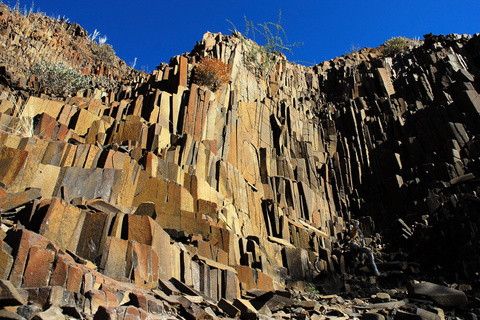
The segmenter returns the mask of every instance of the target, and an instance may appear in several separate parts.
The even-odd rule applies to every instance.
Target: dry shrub
[[[93,52],[100,60],[105,62],[107,64],[111,65],[115,62],[116,58],[117,58],[116,53],[113,48],[110,44],[101,43],[97,45],[96,46],[96,42],[93,42],[92,48]]]
[[[394,37],[388,40],[384,43],[384,49],[383,51],[385,55],[392,56],[398,53],[405,51],[408,47],[409,46],[407,38],[398,36],[400,37]]]
[[[194,74],[194,82],[200,85],[207,86],[210,90],[215,91],[220,88],[230,80],[231,67],[223,62],[219,59],[214,58],[210,57],[206,57],[195,67]]]
[[[43,61],[33,65],[30,71],[31,74],[35,76],[40,83],[42,89],[55,94],[68,94],[70,93],[88,89],[90,87],[91,79],[90,77],[82,74],[77,70],[68,67],[61,62],[53,63],[54,64]]]

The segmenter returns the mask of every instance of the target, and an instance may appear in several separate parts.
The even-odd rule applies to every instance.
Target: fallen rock
[[[16,313],[3,309],[1,310],[0,311],[0,319],[11,320],[25,320],[27,319],[23,317]]]
[[[365,320],[385,320],[385,316],[377,312],[367,312],[363,314],[362,319]]]
[[[440,285],[428,282],[422,282],[418,283],[413,283],[408,286],[408,295],[414,297],[429,298],[434,302],[441,307],[452,308],[458,307],[466,304],[468,300],[464,292],[455,289]]]
[[[1,279],[0,282],[0,306],[9,306],[22,305],[26,305],[27,303],[28,294],[23,294],[13,286],[11,282],[7,280]]]
[[[31,319],[34,320],[62,320],[66,318],[63,314],[61,309],[57,307],[53,306],[51,307],[45,311],[37,314]]]
[[[231,303],[228,301],[222,298],[218,303],[217,306],[230,317],[233,318],[239,317],[241,312],[241,311]]]
[[[276,292],[271,291],[263,294],[249,301],[257,310],[261,310],[264,306],[268,307],[270,311],[275,312],[287,307],[294,305],[294,301],[291,299],[282,295],[276,293]]]

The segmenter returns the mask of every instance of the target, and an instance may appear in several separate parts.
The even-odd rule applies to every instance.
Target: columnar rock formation
[[[163,301],[180,304],[192,314],[199,312],[194,305],[167,297],[178,290],[216,301],[221,309],[238,308],[245,315],[254,310],[239,294],[252,289],[268,291],[292,288],[300,291],[323,275],[341,274],[354,269],[344,250],[356,217],[365,237],[376,233],[371,217],[382,227],[397,219],[391,239],[428,245],[428,236],[442,242],[444,248],[463,248],[477,257],[471,260],[461,249],[431,253],[454,255],[457,265],[447,262],[444,267],[455,267],[457,278],[467,279],[478,266],[478,221],[469,219],[477,207],[478,145],[480,37],[427,37],[422,46],[386,59],[378,49],[365,49],[310,68],[280,60],[269,73],[250,67],[245,51],[253,44],[232,36],[207,33],[190,53],[175,57],[149,75],[130,70],[121,62],[106,69],[94,67],[91,56],[74,51],[73,55],[59,49],[57,54],[51,53],[61,33],[71,34],[77,44],[87,43],[85,32],[77,24],[55,23],[50,35],[31,32],[31,27],[16,28],[3,25],[0,33],[4,41],[0,114],[0,165],[2,228],[0,232],[0,274],[6,283],[27,294],[29,302],[75,305],[85,313],[94,315],[165,312]],[[29,48],[23,68],[37,59],[64,60],[89,72],[111,74],[122,80],[115,90],[93,89],[68,98],[32,94],[39,84],[17,65],[8,63],[20,48]],[[215,92],[191,80],[192,69],[205,56],[215,57],[232,66],[231,81]],[[25,115],[34,117],[34,133],[32,138],[15,134]],[[458,238],[443,226],[470,230]],[[140,311],[120,306],[126,295]],[[14,15],[2,6],[4,20],[25,19]],[[323,290],[346,290],[345,285],[324,284]],[[43,25],[51,20],[34,20]],[[20,113],[21,97],[26,100]],[[146,291],[154,288],[156,297]]]

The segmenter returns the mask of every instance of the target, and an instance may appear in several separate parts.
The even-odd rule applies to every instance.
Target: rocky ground
[[[70,252],[64,252],[46,239],[30,231],[9,231],[9,237],[16,236],[20,241],[33,243],[23,277],[24,287],[14,286],[19,277],[14,272],[19,268],[16,263],[9,280],[1,280],[0,302],[3,308],[0,312],[1,319],[206,319],[229,318],[254,319],[356,319],[476,319],[480,308],[478,293],[471,285],[437,284],[419,279],[431,278],[438,282],[433,273],[423,270],[419,264],[396,260],[392,261],[375,249],[371,242],[370,247],[375,253],[377,266],[380,272],[378,276],[371,275],[371,265],[361,263],[361,257],[354,258],[357,270],[340,275],[330,275],[325,279],[319,274],[304,291],[290,289],[265,291],[257,289],[242,291],[241,295],[231,301],[223,298],[217,301],[174,278],[158,281],[158,286],[149,290],[137,285],[116,281],[105,276],[91,263]],[[44,259],[54,260],[52,256],[46,256],[48,252],[55,252],[54,269],[50,276],[44,265]],[[321,294],[320,291],[337,286],[338,294]],[[21,245],[16,256],[24,255],[28,248]],[[3,223],[2,229],[7,229]]]

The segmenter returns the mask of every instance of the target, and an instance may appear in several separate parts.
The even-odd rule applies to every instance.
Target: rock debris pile
[[[480,306],[476,291],[480,264],[478,220],[480,97],[480,36],[426,36],[424,44],[392,57],[384,57],[380,49],[365,49],[309,68],[280,60],[271,71],[253,70],[246,54],[250,42],[231,36],[207,33],[192,51],[162,64],[150,75],[130,69],[120,59],[110,64],[97,60],[88,49],[88,34],[78,25],[31,15],[25,17],[1,5],[0,90],[0,280],[0,317],[11,319],[209,319],[224,318],[265,319],[269,318],[334,319],[442,319],[456,317],[476,319]],[[119,86],[108,89],[92,88],[70,96],[39,95],[37,79],[28,75],[27,68],[40,59],[54,63],[61,61],[88,74],[114,76]],[[230,82],[215,91],[193,81],[192,69],[204,56],[216,57],[231,67]]]

